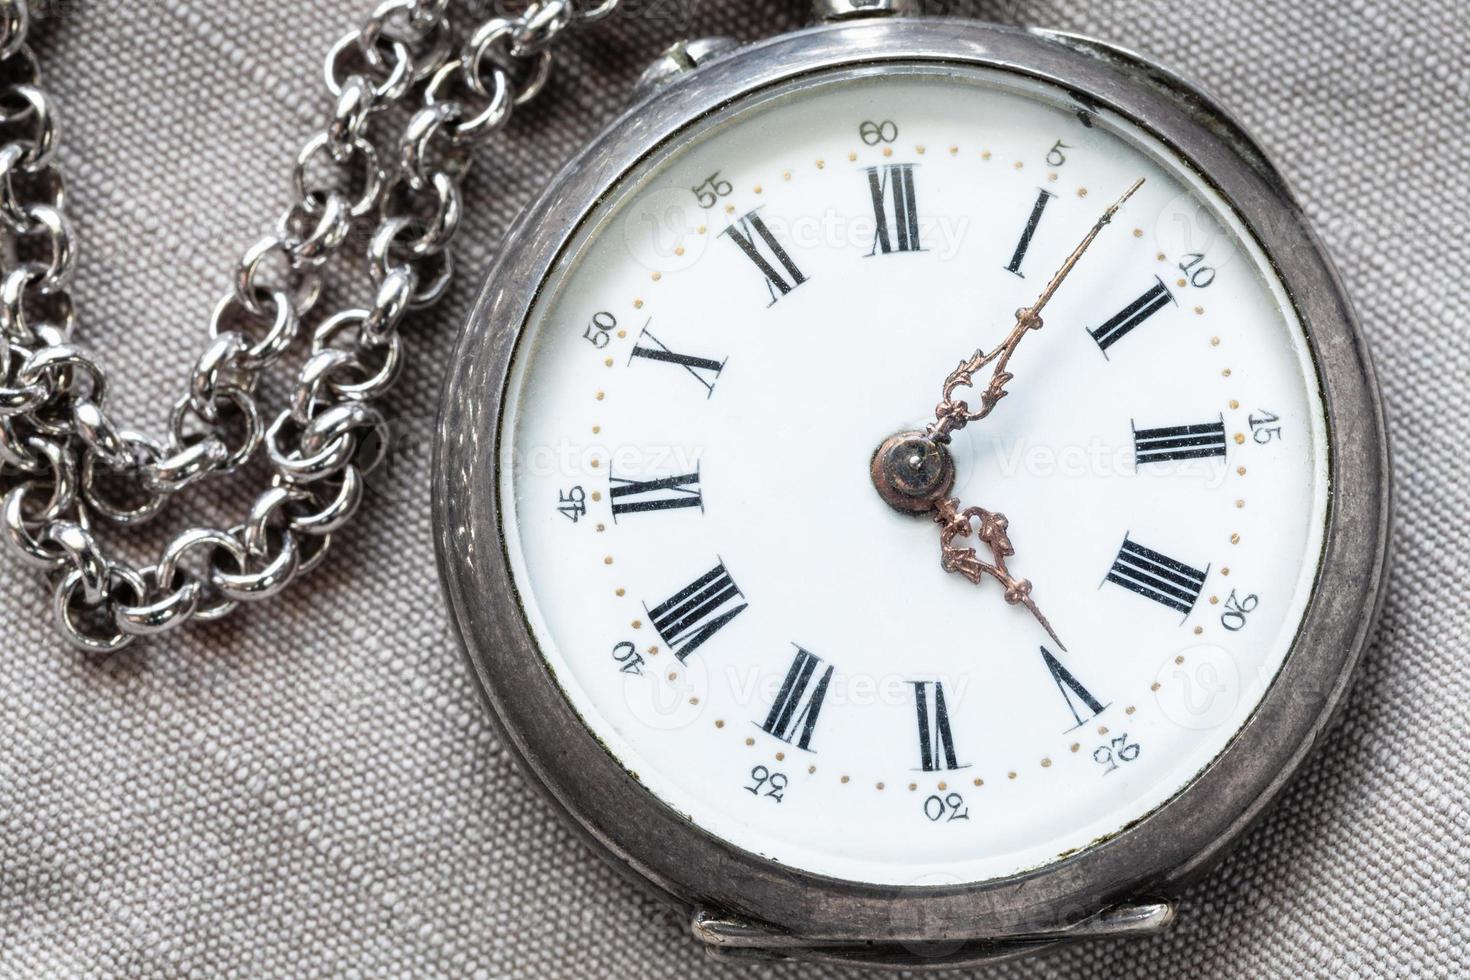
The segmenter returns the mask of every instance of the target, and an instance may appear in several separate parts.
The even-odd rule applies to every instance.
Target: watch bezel
[[[598,137],[526,212],[463,330],[449,374],[436,440],[433,495],[436,546],[451,622],[504,742],[528,774],[602,851],[666,896],[693,910],[713,909],[768,923],[815,943],[918,942],[1049,934],[1112,904],[1141,896],[1169,895],[1234,839],[1283,787],[1329,722],[1370,634],[1386,576],[1389,494],[1386,432],[1366,344],[1334,269],[1291,196],[1256,148],[1209,101],[1179,99],[1177,79],[1162,84],[1125,56],[1070,40],[970,21],[894,19],[816,27],[736,51],[653,94]],[[517,341],[542,287],[608,189],[671,141],[726,103],[830,69],[915,61],[950,62],[1006,70],[1051,83],[1133,122],[1179,152],[1229,202],[1281,275],[1312,348],[1327,413],[1331,494],[1318,584],[1291,651],[1254,715],[1208,768],[1163,807],[1111,838],[1042,868],[994,881],[942,887],[891,886],[841,881],[776,864],[710,835],[662,803],[624,770],[574,712],[539,653],[519,604],[502,539],[498,474],[501,406]]]

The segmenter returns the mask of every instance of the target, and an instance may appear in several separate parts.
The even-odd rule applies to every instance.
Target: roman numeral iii
[[[921,769],[926,772],[962,768],[958,762],[942,682],[913,682],[917,719]]]
[[[1033,238],[1047,205],[1055,195],[1044,189],[1040,189],[1036,200],[1009,264],[1007,270],[1020,277],[1024,278],[1021,267],[1028,252]]]
[[[1089,330],[1089,333],[1105,353],[1114,344],[1162,309],[1176,301],[1164,281],[1156,276],[1156,283],[1131,303],[1095,330]]]
[[[676,365],[684,368],[687,373],[702,385],[709,397],[726,362],[674,352],[659,340],[645,327],[631,352],[629,364],[635,358]]]
[[[785,742],[796,744],[798,748],[810,751],[811,739],[833,675],[833,667],[829,665],[823,671],[820,658],[797,646],[797,651],[762,727],[764,731]]]
[[[746,214],[721,234],[731,239],[764,276],[772,305],[808,280],[785,249],[762,219],[757,208]]]
[[[1148,429],[1134,428],[1135,456],[1135,468],[1151,463],[1227,456],[1227,440],[1222,416],[1218,421],[1188,425]]]
[[[1045,665],[1075,721],[1074,727],[1078,727],[1102,712],[1106,707],[1079,682],[1075,677],[1044,645],[1040,649]]]
[[[708,572],[696,579],[667,600],[652,608],[645,607],[656,630],[680,661],[685,660],[747,607],[742,594],[721,562]]]
[[[874,243],[869,255],[922,251],[914,181],[914,166],[909,163],[867,168],[867,176],[876,225]]]
[[[1125,535],[1125,540],[1106,580],[1160,604],[1179,611],[1187,616],[1197,601],[1205,583],[1208,569],[1200,570],[1131,541]]]
[[[610,473],[610,488],[611,510],[615,523],[619,517],[629,514],[688,508],[702,508],[702,496],[698,468],[694,472],[645,481],[616,477]]]

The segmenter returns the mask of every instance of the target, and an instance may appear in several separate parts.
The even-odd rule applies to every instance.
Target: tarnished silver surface
[[[167,411],[168,431],[163,443],[120,426],[107,409],[108,376],[94,356],[69,342],[76,321],[69,290],[77,249],[65,211],[65,182],[55,163],[57,117],[26,39],[30,19],[26,0],[0,0],[0,120],[7,133],[0,159],[0,361],[0,536],[16,558],[50,577],[57,628],[82,650],[103,652],[269,597],[315,566],[360,501],[365,445],[382,450],[385,420],[373,405],[397,379],[403,355],[398,330],[408,312],[441,300],[453,272],[451,247],[462,213],[459,187],[476,150],[544,87],[552,62],[552,47],[562,32],[611,14],[620,0],[535,0],[520,14],[458,24],[445,0],[381,0],[364,24],[332,45],[323,72],[335,104],[332,120],[303,146],[291,174],[294,201],[280,218],[276,232],[247,249],[209,324],[210,339],[182,394]],[[152,565],[132,567],[98,541],[99,524],[137,525],[158,515],[173,494],[249,464],[263,446],[273,475],[244,523],[230,529],[190,528],[178,534]],[[323,316],[316,310],[329,264],[363,243],[376,298],[372,306]],[[284,409],[268,415],[257,390],[262,374],[299,348],[304,332],[311,338]]]
[[[1260,149],[1208,99],[1174,76],[1124,51],[1084,39],[1025,32],[972,22],[888,19],[834,24],[764,42],[683,76],[637,106],[576,159],[521,221],[513,243],[492,273],[452,361],[437,437],[434,494],[436,543],[451,616],[486,701],[523,769],[603,853],[690,914],[698,937],[724,951],[914,968],[982,963],[1093,935],[1146,932],[1169,922],[1168,901],[1259,816],[1300,765],[1340,705],[1382,599],[1387,570],[1389,475],[1384,423],[1368,351],[1341,285],[1294,199]],[[666,806],[626,772],[576,716],[539,653],[515,596],[505,548],[495,460],[502,458],[500,418],[511,359],[537,293],[567,271],[569,245],[611,187],[657,162],[664,146],[724,122],[717,110],[746,99],[781,97],[836,74],[935,69],[994,68],[1053,83],[1091,106],[1116,112],[1169,145],[1210,178],[1277,267],[1312,346],[1328,416],[1332,496],[1318,585],[1291,653],[1251,720],[1209,768],[1169,803],[1116,836],[1038,870],[976,885],[896,887],[839,881],[774,864],[711,836]]]

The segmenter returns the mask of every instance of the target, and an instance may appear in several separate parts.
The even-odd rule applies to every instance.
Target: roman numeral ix
[[[797,646],[797,651],[765,721],[761,726],[764,731],[787,743],[795,742],[798,748],[809,751],[813,733],[833,675],[833,667],[829,665],[823,671],[820,658]]]
[[[722,562],[654,608],[645,607],[656,630],[680,661],[684,661],[722,628],[748,607]]]
[[[1179,611],[1187,616],[1197,601],[1205,583],[1208,569],[1200,570],[1133,542],[1126,537],[1106,580],[1160,604]]]
[[[772,305],[808,280],[759,215],[759,209],[755,209],[740,218],[736,224],[726,228],[722,235],[729,237],[764,276]]]
[[[1028,252],[1034,235],[1049,201],[1056,195],[1044,189],[1040,189],[1036,200],[1009,264],[1005,269],[1020,277],[1024,278],[1021,267]]]
[[[686,508],[702,508],[702,495],[700,487],[700,475],[697,467],[695,472],[645,481],[617,477],[610,473],[610,487],[611,510],[615,522],[622,515]]]
[[[919,220],[916,202],[913,164],[895,164],[868,168],[867,176],[876,225],[873,247],[869,254],[921,251]],[[890,211],[894,220],[889,221]]]
[[[631,352],[629,364],[634,357],[681,366],[705,388],[708,398],[712,393],[716,382],[726,362],[674,352],[664,344],[645,327]],[[651,343],[646,345],[645,340]]]
[[[1088,331],[1104,353],[1114,344],[1166,306],[1177,302],[1163,280],[1156,276],[1156,283],[1135,300],[1097,329]]]
[[[1146,464],[1173,461],[1227,456],[1227,442],[1222,415],[1218,421],[1188,425],[1148,429],[1133,428],[1135,447],[1135,469]]]
[[[1077,728],[1107,708],[1083,686],[1075,677],[1045,646],[1040,648],[1045,664],[1063,699],[1074,718]]]
[[[958,762],[942,682],[913,682],[917,718],[921,768],[926,772],[961,768]]]

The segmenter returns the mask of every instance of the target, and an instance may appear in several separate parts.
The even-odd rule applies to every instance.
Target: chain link
[[[611,15],[619,0],[535,0],[520,14],[459,25],[445,0],[381,0],[364,23],[330,47],[324,81],[334,101],[331,121],[304,145],[290,174],[294,200],[270,235],[247,249],[209,322],[210,339],[172,410],[163,442],[120,427],[108,411],[108,377],[95,359],[70,341],[75,319],[69,289],[77,255],[61,175],[53,163],[57,145],[56,111],[26,40],[30,22],[27,0],[0,0],[0,223],[0,545],[51,581],[55,622],[67,640],[85,651],[108,652],[274,595],[319,563],[361,502],[365,475],[389,445],[386,419],[374,405],[398,378],[404,354],[399,329],[407,313],[442,300],[454,275],[451,248],[463,214],[459,187],[478,149],[544,88],[556,43],[568,30]],[[171,538],[154,564],[138,568],[109,553],[96,538],[99,525],[137,525],[158,516],[174,493],[239,469],[263,452],[273,474],[242,523],[230,529],[191,527]],[[318,313],[327,267],[361,241],[374,295],[371,306]],[[284,410],[268,416],[257,399],[258,381],[285,356],[301,348],[303,332],[310,338]]]

